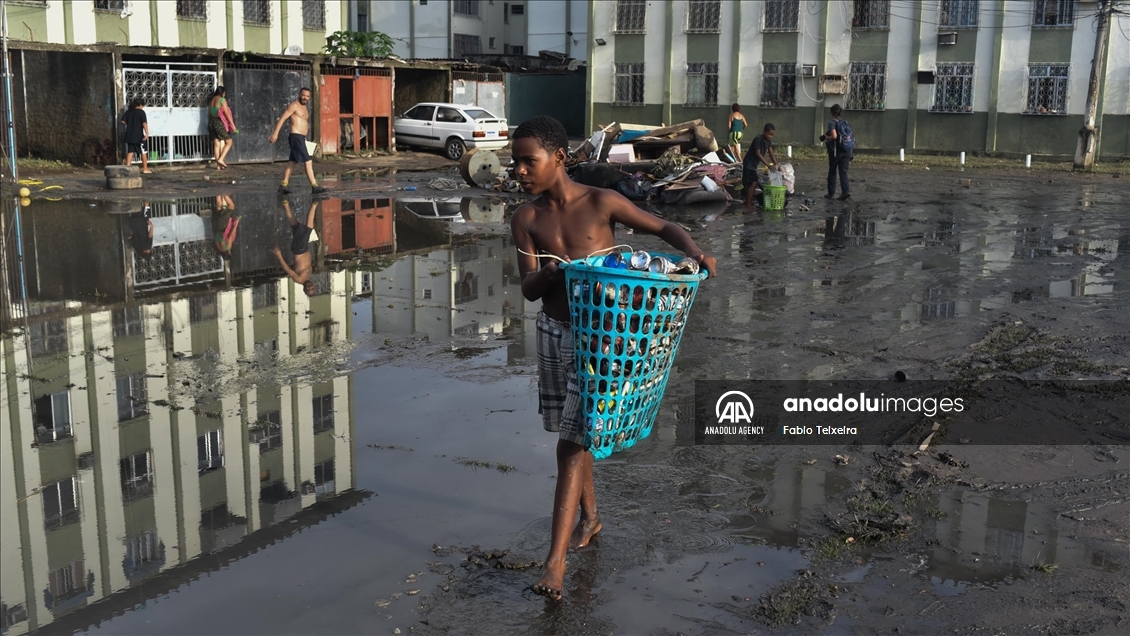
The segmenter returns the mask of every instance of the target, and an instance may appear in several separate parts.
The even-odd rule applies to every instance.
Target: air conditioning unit
[[[957,32],[940,32],[938,35],[938,45],[955,45],[957,42]]]
[[[801,64],[800,76],[804,78],[815,78],[816,76],[817,66],[814,64]]]
[[[819,91],[824,94],[845,94],[847,83],[844,75],[838,75],[827,74],[820,76]]]

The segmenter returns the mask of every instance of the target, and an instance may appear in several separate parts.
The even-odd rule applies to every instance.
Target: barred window
[[[207,2],[204,0],[177,0],[176,5],[176,14],[178,18],[187,18],[192,19],[207,20],[208,16],[207,11]]]
[[[846,108],[856,110],[885,110],[886,77],[887,67],[886,62],[853,62],[850,67],[849,76],[849,90],[846,102]]]
[[[1040,27],[1066,27],[1073,26],[1076,0],[1036,0],[1033,4],[1034,18],[1034,25]]]
[[[644,63],[615,63],[615,86],[614,105],[644,105]]]
[[[1029,64],[1028,69],[1027,96],[1025,112],[1031,114],[1066,114],[1069,70],[1069,64]]]
[[[761,98],[760,106],[765,107],[775,107],[780,108],[795,107],[796,103],[795,97],[796,93],[797,71],[795,63],[763,63],[763,70]]]
[[[202,473],[217,469],[224,466],[223,440],[221,429],[213,429],[198,437],[198,470]]]
[[[303,28],[311,30],[325,30],[325,2],[322,0],[302,0]]]
[[[938,64],[935,72],[934,99],[931,111],[938,112],[965,113],[972,113],[973,107],[974,65],[970,63],[960,63],[958,64]]]
[[[686,18],[685,33],[720,33],[720,14],[721,0],[688,0],[686,7]]]
[[[154,469],[150,452],[147,451],[123,458],[119,462],[121,487],[123,496],[126,501],[131,501],[151,495],[153,491],[154,481]]]
[[[687,87],[686,106],[718,106],[718,62],[690,62],[687,66]]]
[[[148,413],[146,374],[142,372],[116,378],[118,421],[122,422],[134,419]]]
[[[270,26],[271,22],[271,15],[270,2],[267,0],[243,0],[243,19],[245,24]]]
[[[327,430],[332,430],[334,426],[334,398],[333,394],[329,394],[322,396],[314,397],[312,401],[313,411],[313,427],[315,433]]]
[[[466,55],[477,54],[481,53],[481,38],[476,35],[469,35],[456,33],[453,37],[453,56],[457,58],[462,57]]]
[[[454,14],[476,17],[480,16],[479,9],[479,0],[454,0],[453,5],[453,10]]]
[[[616,0],[616,17],[614,33],[621,34],[646,34],[646,28],[647,0]]]
[[[860,29],[879,29],[884,30],[889,29],[889,0],[854,0],[853,17],[852,27]]]
[[[95,0],[94,5],[94,9],[97,11],[122,12],[126,5],[126,0]]]
[[[976,28],[979,24],[979,0],[941,0],[939,26],[949,28]]]
[[[763,31],[798,31],[799,0],[766,0],[763,27]]]

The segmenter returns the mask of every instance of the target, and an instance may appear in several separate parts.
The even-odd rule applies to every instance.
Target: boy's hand
[[[708,278],[712,278],[716,276],[717,270],[717,264],[715,258],[706,254],[706,253],[700,251],[697,253],[688,253],[687,256],[697,261],[701,268],[705,268],[708,272]]]
[[[274,246],[270,248],[268,250],[277,256],[281,256],[281,251],[279,247],[278,246]]]

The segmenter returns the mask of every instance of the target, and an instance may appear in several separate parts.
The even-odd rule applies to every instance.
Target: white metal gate
[[[224,275],[224,263],[219,253],[213,249],[209,198],[194,198],[167,202],[153,202],[149,219],[161,227],[155,229],[155,243],[149,258],[141,258],[133,251],[133,281],[136,288],[145,289],[160,286],[175,286],[183,283],[222,279]]]
[[[123,70],[124,104],[128,105],[137,96],[146,100],[145,110],[149,126],[150,136],[147,148],[151,162],[182,162],[208,160],[213,154],[207,128],[208,116],[207,111],[209,99],[215,90],[217,82],[216,64],[175,62],[124,61]]]

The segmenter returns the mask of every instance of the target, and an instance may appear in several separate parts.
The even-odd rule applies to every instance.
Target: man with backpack
[[[834,197],[838,172],[842,194],[839,200],[846,200],[850,198],[850,186],[848,178],[848,167],[853,155],[854,145],[854,136],[851,128],[847,121],[840,118],[842,110],[839,104],[835,104],[831,108],[832,119],[828,123],[826,133],[820,136],[820,140],[827,144],[829,156],[828,191],[824,198],[830,199]]]

